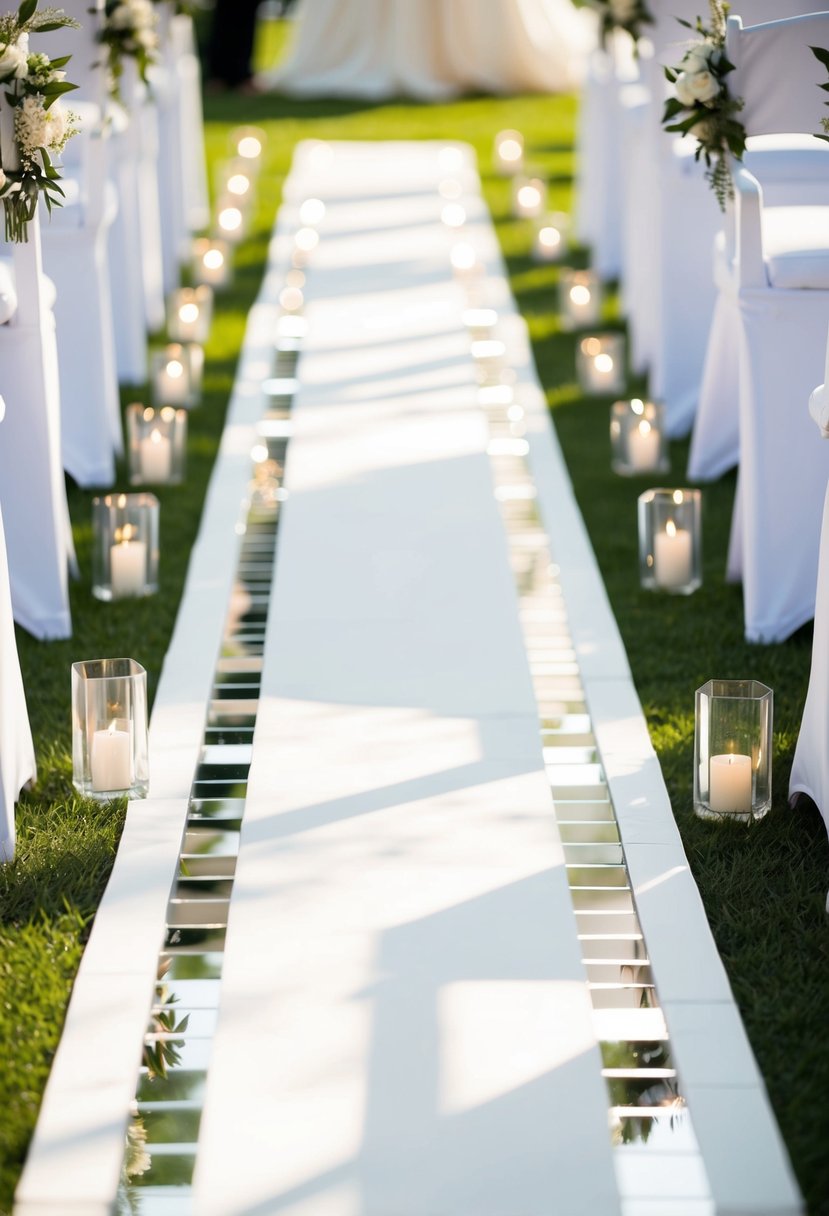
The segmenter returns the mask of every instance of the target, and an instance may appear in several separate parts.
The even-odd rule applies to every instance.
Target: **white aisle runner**
[[[308,334],[301,361],[261,696],[225,954],[220,1011],[201,1130],[194,1190],[198,1216],[443,1216],[529,1216],[552,1213],[612,1216],[619,1208],[609,1140],[607,1101],[561,846],[554,819],[505,536],[494,494],[459,288],[452,280],[438,185],[450,166],[436,145],[305,147],[288,184],[293,197],[319,196],[328,208],[306,283]]]

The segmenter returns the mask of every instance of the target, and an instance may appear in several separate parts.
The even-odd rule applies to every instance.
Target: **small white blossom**
[[[722,86],[713,74],[708,70],[691,73],[683,71],[678,76],[675,83],[675,91],[678,99],[683,106],[691,107],[697,102],[705,103],[710,101],[720,94]]]
[[[28,58],[26,50],[18,44],[11,43],[5,46],[0,54],[0,78],[6,78],[23,79],[28,73]]]

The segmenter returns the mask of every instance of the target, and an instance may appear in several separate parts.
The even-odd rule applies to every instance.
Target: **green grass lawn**
[[[608,402],[581,398],[574,381],[574,337],[560,333],[555,310],[557,269],[535,266],[528,258],[530,227],[508,216],[508,184],[488,171],[493,134],[506,126],[523,130],[531,160],[551,181],[551,207],[568,210],[572,202],[575,101],[569,97],[472,98],[446,105],[384,104],[227,97],[208,99],[206,138],[211,166],[226,155],[228,132],[240,122],[255,122],[268,132],[268,147],[252,234],[238,252],[234,288],[221,295],[208,348],[204,404],[191,416],[188,483],[161,492],[161,591],[150,600],[102,605],[90,597],[90,493],[71,486],[70,505],[82,575],[71,591],[75,634],[69,642],[37,643],[20,630],[18,640],[38,756],[39,784],[18,805],[18,860],[0,871],[0,1198],[0,1213],[9,1210],[86,935],[110,870],[123,821],[124,805],[101,807],[76,797],[71,786],[69,664],[78,659],[130,654],[147,668],[153,693],[174,620],[230,389],[248,307],[255,296],[281,188],[297,139],[463,139],[475,146],[518,303],[529,322],[537,364],[628,653],[693,870],[811,1214],[829,1214],[829,1104],[824,1097],[829,1075],[823,1044],[829,1007],[828,939],[824,900],[829,879],[829,844],[818,814],[788,810],[785,791],[809,672],[811,635],[807,628],[775,647],[748,646],[743,640],[740,589],[724,585],[723,572],[734,483],[731,476],[704,490],[705,584],[692,598],[670,598],[644,593],[638,587],[636,555],[636,498],[647,482],[614,478],[609,469]],[[697,821],[691,811],[694,689],[711,677],[753,677],[775,688],[774,809],[765,821],[749,830]],[[258,50],[264,62],[274,58],[285,32],[282,25],[264,24]],[[672,444],[672,476],[663,483],[683,485],[687,444]],[[622,325],[610,296],[605,319],[610,328]],[[124,402],[144,399],[138,389],[124,394]]]

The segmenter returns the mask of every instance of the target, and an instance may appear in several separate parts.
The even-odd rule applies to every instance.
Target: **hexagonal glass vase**
[[[695,692],[694,811],[700,817],[750,822],[761,818],[770,810],[772,794],[772,757],[773,691],[755,680],[710,680]]]

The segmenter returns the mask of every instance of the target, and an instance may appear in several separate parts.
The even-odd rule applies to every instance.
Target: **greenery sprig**
[[[149,69],[157,60],[159,47],[158,27],[158,16],[154,0],[105,0],[103,24],[98,34],[98,40],[106,49],[111,96],[116,100],[121,101],[121,83],[126,59],[131,59],[135,62],[139,78],[146,83]]]
[[[829,71],[829,50],[819,47],[811,46],[810,49],[815,56],[824,67]],[[825,141],[829,142],[829,116],[824,116],[819,120],[823,129],[823,133],[817,133],[816,137]],[[819,85],[818,87],[829,93],[829,80]],[[829,101],[823,103],[829,107]]]
[[[745,150],[746,130],[737,117],[743,108],[743,100],[730,94],[726,78],[735,69],[725,55],[725,32],[729,5],[722,0],[710,0],[711,19],[708,27],[698,17],[695,25],[682,21],[683,25],[701,35],[701,40],[691,44],[678,66],[665,69],[666,78],[674,86],[675,96],[667,100],[662,120],[666,131],[696,137],[695,159],[704,159],[707,179],[713,189],[722,210],[734,193],[729,166],[729,156],[741,160]]]
[[[6,241],[20,243],[28,241],[28,225],[34,217],[41,194],[49,211],[61,203],[64,193],[60,185],[60,173],[51,159],[62,152],[69,138],[76,133],[75,117],[60,105],[60,96],[78,87],[67,81],[63,70],[71,56],[50,59],[47,55],[29,52],[29,35],[69,27],[78,28],[78,24],[61,10],[49,7],[39,10],[37,0],[23,0],[16,12],[0,16],[0,86],[3,90],[3,102],[12,110],[13,126],[0,145],[0,201],[3,205]]]
[[[653,18],[644,0],[591,0],[591,7],[598,13],[601,45],[605,46],[609,37],[618,29],[627,32],[636,43],[642,35],[644,26],[653,23]]]

